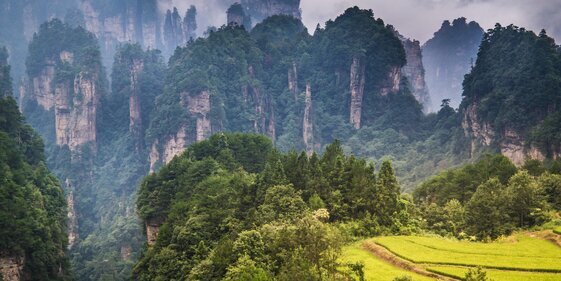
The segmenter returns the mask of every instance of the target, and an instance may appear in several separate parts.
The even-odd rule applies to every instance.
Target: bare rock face
[[[387,94],[398,92],[400,89],[401,74],[401,70],[399,67],[395,66],[390,69],[386,81],[380,90],[380,95],[385,96],[389,95]]]
[[[466,108],[463,115],[462,125],[465,135],[471,138],[470,148],[470,152],[471,157],[475,157],[476,152],[479,147],[483,147],[496,146],[500,150],[501,154],[508,158],[517,166],[523,165],[527,159],[533,159],[543,161],[547,158],[537,147],[531,145],[527,145],[524,137],[511,128],[507,128],[500,132],[496,132],[492,125],[486,122],[480,121],[477,112],[477,103],[473,103]]]
[[[354,57],[353,60],[350,71],[350,91],[351,95],[350,114],[350,121],[354,128],[359,129],[361,126],[361,121],[363,98],[364,94],[365,80],[365,66],[358,57]]]
[[[151,8],[139,1],[127,1],[126,7],[123,11],[113,15],[108,16],[98,9],[96,0],[82,0],[78,6],[84,17],[85,29],[95,34],[100,41],[103,52],[109,56],[114,53],[115,49],[119,43],[130,42],[138,42],[147,48],[154,48],[159,47],[163,40],[160,31],[161,23],[154,19],[145,19],[141,10]]]
[[[242,0],[241,2],[242,6],[246,8],[248,14],[251,18],[254,25],[259,23],[265,19],[271,16],[276,15],[287,15],[292,16],[301,20],[300,0],[294,0],[290,1],[282,0]]]
[[[5,256],[0,254],[0,273],[3,281],[17,281],[21,280],[23,267],[24,263],[24,259],[21,257],[15,257]]]
[[[142,60],[137,60],[135,59],[132,64],[130,69],[131,93],[129,100],[129,114],[130,118],[129,125],[129,130],[137,139],[141,138],[142,130],[142,122],[141,113],[139,81],[138,79],[140,72],[144,69],[144,64]]]
[[[80,8],[84,16],[85,28],[96,35],[96,37],[100,38],[103,29],[102,24],[100,20],[100,13],[96,10],[92,4],[91,0],[82,1]]]
[[[163,224],[163,221],[158,219],[148,219],[145,224],[146,230],[147,239],[147,243],[150,247],[151,246],[155,245],[159,231],[160,226]]]
[[[422,54],[420,45],[419,41],[401,38],[405,50],[407,62],[405,66],[401,69],[402,74],[406,77],[411,85],[411,88],[415,97],[420,104],[422,104],[424,109],[427,110],[430,106],[430,97],[425,81],[425,73],[423,64],[422,59]]]
[[[33,97],[40,106],[45,110],[49,110],[53,109],[55,99],[53,90],[51,88],[52,82],[54,78],[55,72],[55,65],[54,61],[47,61],[45,66],[38,76],[32,78]]]
[[[68,228],[68,248],[71,249],[78,237],[77,228],[77,218],[75,210],[74,197],[74,191],[70,183],[69,179],[66,179],[65,183],[66,187],[65,189],[67,192],[67,206]]]
[[[298,87],[298,74],[297,67],[296,63],[293,63],[292,67],[288,69],[288,87],[289,91],[293,94],[294,98],[294,100],[297,100],[298,92],[299,92]]]
[[[201,141],[207,139],[212,133],[210,119],[208,118],[208,114],[211,108],[210,97],[210,93],[207,91],[202,91],[199,95],[193,96],[187,95],[186,98],[187,103],[187,107],[192,116],[196,118],[196,141]]]
[[[477,113],[477,106],[475,103],[468,106],[464,112],[464,116],[462,122],[462,126],[464,130],[464,134],[467,136],[473,136],[471,145],[472,157],[478,142],[486,146],[490,146],[492,143],[495,136],[495,133],[493,129],[490,124],[480,122]]]
[[[160,159],[160,154],[158,150],[158,140],[157,140],[152,144],[149,155],[150,169],[150,173],[153,173],[155,170],[156,164],[159,163]]]
[[[120,251],[120,255],[122,260],[127,261],[131,260],[132,253],[132,249],[131,245],[127,245],[129,244],[121,246]]]
[[[179,130],[175,136],[169,137],[164,146],[163,159],[165,164],[169,163],[175,156],[180,154],[184,151],[187,144],[187,130],[185,126],[182,126]]]
[[[305,106],[304,110],[303,129],[303,138],[306,149],[307,154],[310,155],[312,154],[314,149],[313,144],[313,134],[312,111],[312,92],[311,87],[309,83],[307,83],[306,87]]]
[[[55,118],[56,140],[57,145],[62,146],[67,145],[71,151],[75,151],[80,145],[91,143],[95,148],[96,136],[96,123],[97,107],[99,99],[97,84],[97,75],[89,73],[81,72],[75,78],[73,82],[73,94],[70,90],[70,86],[66,83],[57,84],[55,90],[55,99],[56,103],[55,110]]]
[[[244,24],[244,16],[243,14],[231,13],[227,13],[227,21],[228,25],[232,25],[243,26]]]
[[[270,103],[268,107],[270,112],[269,117],[269,121],[268,125],[267,134],[274,144],[276,139],[276,120],[273,106]]]

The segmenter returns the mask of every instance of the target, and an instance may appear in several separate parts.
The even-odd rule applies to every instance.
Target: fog
[[[394,25],[402,35],[424,42],[432,37],[433,33],[439,28],[443,20],[465,16],[469,21],[475,20],[485,29],[492,28],[497,22],[506,25],[512,24],[532,30],[538,33],[542,28],[547,30],[548,34],[556,39],[559,44],[561,40],[561,0],[390,0],[302,0],[303,21],[312,33],[318,23],[322,24],[329,19],[334,18],[348,7],[356,5],[362,8],[373,9],[375,17],[381,18],[388,24]]]
[[[206,31],[209,26],[216,26],[218,27],[226,23],[226,11],[231,4],[237,1],[235,0],[169,0],[165,1],[159,1],[160,9],[164,11],[173,7],[177,7],[181,16],[184,17],[186,11],[191,5],[195,5],[197,9],[197,26],[198,24],[197,34],[202,35],[202,33]]]
[[[439,28],[443,20],[450,20],[463,16],[470,20],[475,20],[485,29],[491,28],[498,22],[504,25],[512,24],[539,32],[542,28],[547,30],[549,35],[561,42],[561,0],[301,0],[301,5],[304,23],[312,34],[318,22],[322,26],[327,20],[335,18],[347,8],[356,5],[362,8],[372,9],[376,17],[382,18],[387,24],[392,24],[405,36],[424,42],[432,37],[433,33]],[[166,0],[161,2],[160,9],[165,10],[174,6],[178,7],[180,14],[183,16],[190,5],[196,5],[198,12],[198,34],[202,34],[210,26],[222,26],[226,21],[226,9],[237,0]]]

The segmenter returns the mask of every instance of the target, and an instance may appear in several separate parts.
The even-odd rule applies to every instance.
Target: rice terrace
[[[364,270],[365,280],[393,280],[397,276],[402,276],[403,280],[465,280],[466,271],[478,268],[485,272],[488,278],[495,281],[533,281],[548,281],[561,280],[561,227],[557,227],[552,230],[518,232],[510,236],[490,243],[478,242],[472,242],[437,236],[396,236],[378,237],[361,241],[346,247],[343,251],[343,262],[361,262],[365,265]]]

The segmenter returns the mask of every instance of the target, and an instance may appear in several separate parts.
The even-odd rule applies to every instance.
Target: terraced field
[[[487,277],[497,281],[501,280],[516,281],[557,281],[561,280],[561,274],[551,273],[523,272],[525,271],[512,271],[500,270],[486,269]],[[465,267],[439,266],[431,266],[427,268],[427,269],[433,272],[447,276],[460,279],[464,277],[466,272],[469,270]]]
[[[496,269],[533,271],[561,273],[561,248],[553,243],[543,239],[533,238],[525,234],[519,234],[506,241],[491,243],[479,243],[451,240],[443,238],[406,236],[402,237],[383,237],[371,239],[377,244],[382,246],[401,258],[405,259],[418,264],[457,265],[462,266],[479,266]]]
[[[481,243],[461,241],[437,237],[400,236],[380,237],[370,239],[345,247],[343,253],[343,262],[351,262],[362,261],[365,265],[365,274],[366,280],[390,280],[398,276],[410,275],[414,280],[461,280],[469,268],[480,266],[487,272],[487,276],[495,281],[561,281],[561,245],[559,241],[560,237],[549,230],[529,233],[520,233],[498,242],[488,243]],[[561,233],[561,228],[556,230]]]
[[[414,281],[423,281],[436,280],[433,278],[426,277],[390,264],[384,261],[363,247],[361,242],[344,247],[341,262],[346,263],[355,263],[360,261],[365,265],[364,269],[365,273],[365,279],[369,281],[391,281],[396,277],[406,275],[412,277]]]

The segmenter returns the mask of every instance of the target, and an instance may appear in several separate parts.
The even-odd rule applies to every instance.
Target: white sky
[[[498,22],[504,25],[514,24],[538,32],[543,28],[547,30],[549,35],[555,38],[559,45],[561,38],[561,0],[301,0],[301,6],[303,14],[303,21],[311,33],[319,22],[322,26],[326,20],[335,18],[347,8],[355,5],[365,9],[372,9],[376,18],[382,18],[386,24],[390,24],[396,27],[399,32],[405,36],[419,40],[423,43],[432,37],[433,33],[439,29],[443,20],[451,20],[463,16],[470,21],[477,21],[485,30],[492,27]]]

